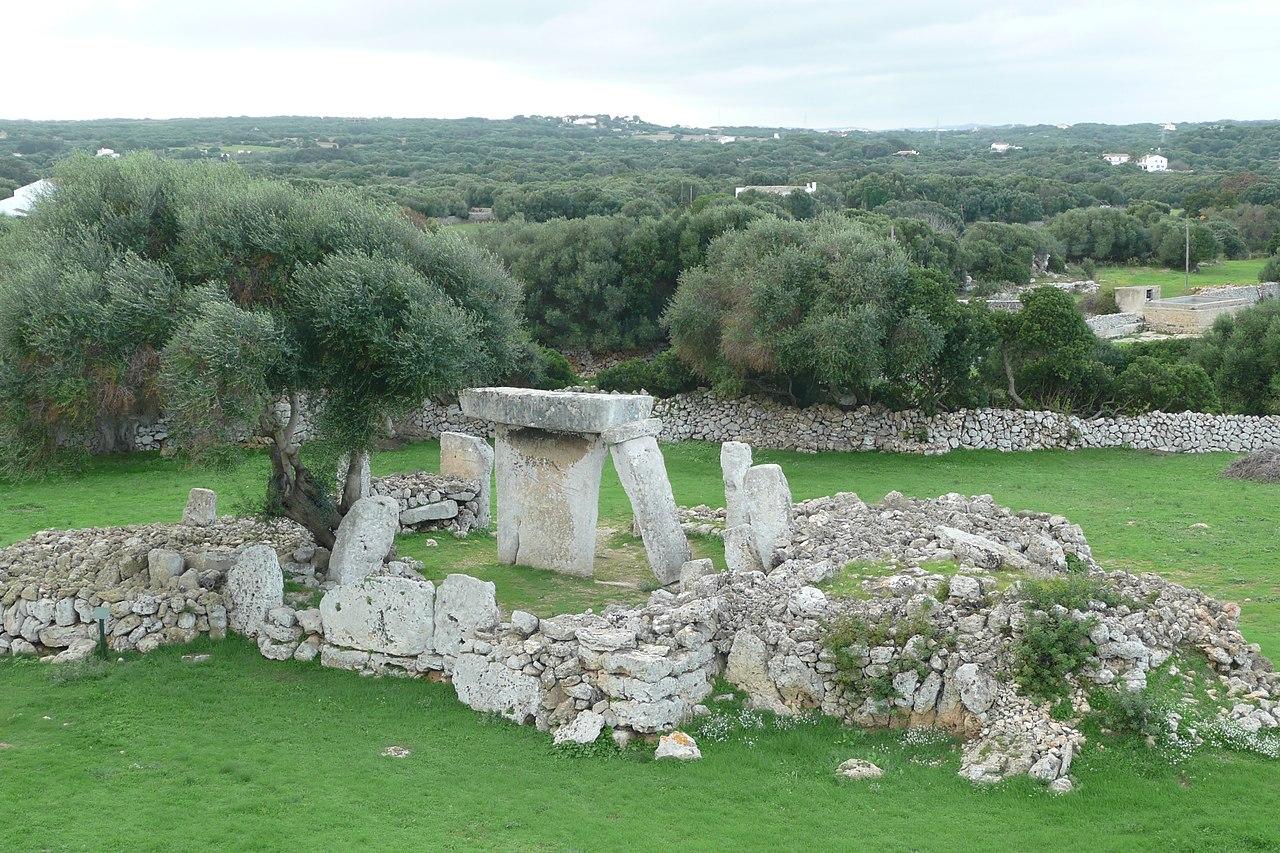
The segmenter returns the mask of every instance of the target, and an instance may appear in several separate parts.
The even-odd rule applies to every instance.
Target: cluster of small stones
[[[110,609],[105,624],[109,649],[148,652],[163,644],[188,642],[204,632],[217,637],[226,633],[228,602],[223,593],[226,577],[237,556],[247,547],[264,542],[284,555],[312,546],[309,534],[291,522],[223,517],[203,524],[158,524],[66,531],[43,531],[0,551],[0,653],[23,654],[69,660],[82,659],[92,653],[99,634],[93,611],[100,604]]]
[[[850,410],[824,405],[800,409],[757,398],[724,399],[704,390],[658,400],[652,414],[663,421],[661,440],[743,441],[758,447],[807,451],[881,451],[938,454],[958,449],[990,449],[1004,451],[1124,447],[1172,452],[1245,452],[1280,445],[1280,417],[1155,412],[1142,415],[1090,419],[1044,411],[975,409],[929,415],[918,410],[892,411],[865,406]],[[456,402],[428,402],[393,425],[397,436],[418,439],[436,438],[445,430],[493,437],[494,424],[466,418]],[[135,449],[161,449],[168,433],[162,422],[137,427]],[[308,415],[300,431],[303,441],[312,435]]]
[[[398,502],[400,509],[399,521],[401,533],[429,530],[448,530],[460,535],[465,535],[476,527],[480,509],[478,501],[480,491],[479,484],[473,481],[426,472],[415,472],[372,479],[372,494],[389,497]]]

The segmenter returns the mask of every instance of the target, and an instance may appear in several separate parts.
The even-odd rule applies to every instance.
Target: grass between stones
[[[1199,270],[1186,277],[1183,271],[1151,266],[1102,266],[1097,271],[1098,280],[1104,292],[1120,286],[1140,285],[1145,286],[1160,285],[1163,297],[1183,295],[1198,288],[1226,285],[1257,285],[1258,276],[1266,262],[1266,258],[1253,258],[1202,264]]]
[[[265,662],[251,645],[233,641],[199,645],[213,660],[192,666],[179,659],[189,648],[168,649],[97,668],[61,672],[25,661],[0,662],[0,849],[259,849],[292,846],[383,849],[401,847],[562,849],[747,848],[1023,849],[1075,839],[1093,849],[1190,849],[1209,837],[1221,849],[1264,849],[1279,846],[1280,763],[1248,754],[1205,749],[1176,765],[1132,738],[1094,737],[1073,770],[1080,788],[1067,798],[1052,798],[1026,779],[977,790],[956,776],[960,755],[953,745],[913,733],[865,732],[828,721],[778,721],[729,706],[697,728],[705,759],[691,765],[655,764],[649,748],[556,751],[546,735],[477,714],[456,703],[450,685],[366,679],[312,665]],[[1243,604],[1243,630],[1272,657],[1280,657],[1280,505],[1271,486],[1221,478],[1231,455],[1170,455],[1110,450],[1021,454],[970,451],[941,457],[757,452],[757,460],[783,463],[797,500],[848,489],[873,502],[892,489],[924,498],[950,491],[991,494],[1002,504],[1065,514],[1083,526],[1098,560],[1107,567],[1156,572]],[[0,544],[43,529],[177,520],[189,487],[217,488],[224,513],[257,497],[267,466],[258,456],[233,471],[192,470],[150,455],[97,460],[84,476],[0,487]],[[602,561],[593,581],[496,564],[493,539],[403,537],[399,548],[424,560],[432,577],[459,570],[494,579],[503,605],[547,613],[645,597],[648,580],[639,543],[629,533],[629,507],[614,475],[607,470],[601,501]],[[677,499],[683,504],[721,503],[718,446],[687,444],[664,447]],[[375,474],[437,467],[438,446],[426,442],[376,456]],[[834,766],[855,755],[878,763],[887,775],[874,783],[837,782]],[[698,552],[721,559],[713,539],[694,543]],[[412,750],[407,759],[381,756],[392,745]]]

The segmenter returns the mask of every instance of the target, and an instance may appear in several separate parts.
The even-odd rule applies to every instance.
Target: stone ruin
[[[459,399],[464,415],[496,424],[495,447],[498,495],[498,556],[503,563],[533,566],[584,577],[592,576],[596,543],[600,481],[607,450],[629,499],[653,574],[664,584],[678,580],[681,566],[690,559],[690,548],[679,523],[676,506],[657,439],[662,421],[650,417],[655,400],[647,395],[602,394],[510,388],[480,388],[463,391]]]
[[[502,614],[491,583],[456,573],[435,584],[393,553],[401,505],[385,495],[363,497],[344,520],[332,556],[315,547],[296,525],[210,517],[211,495],[193,495],[183,524],[39,534],[0,551],[0,649],[65,662],[92,652],[90,611],[99,602],[109,606],[110,647],[143,651],[229,630],[255,639],[265,658],[309,661],[368,674],[450,681],[462,703],[552,733],[557,743],[595,741],[608,726],[616,742],[663,734],[662,754],[696,758],[697,744],[677,730],[708,714],[714,682],[721,677],[745,694],[748,707],[783,715],[821,713],[864,726],[941,728],[965,739],[960,775],[979,783],[1025,774],[1069,791],[1071,767],[1087,740],[1075,723],[1094,687],[1138,691],[1156,669],[1194,655],[1210,669],[1225,700],[1212,723],[1247,737],[1280,727],[1280,675],[1239,630],[1239,608],[1152,575],[1102,571],[1080,528],[1061,516],[1008,510],[985,496],[917,500],[893,493],[874,506],[849,493],[794,503],[778,466],[752,464],[750,446],[725,444],[721,454],[727,506],[684,511],[685,525],[725,538],[729,571],[716,571],[710,560],[686,560],[676,581],[652,593],[646,604],[540,618],[523,610]],[[1071,719],[1056,720],[1049,704],[1021,694],[1011,673],[1016,643],[1032,615],[1019,592],[1025,578],[1086,578],[1107,592],[1080,610],[1052,605],[1060,617],[1091,620],[1092,654],[1070,683]],[[289,599],[285,577],[325,591],[317,608]],[[472,442],[466,457],[483,466],[484,453]],[[547,449],[535,433],[519,450]],[[837,627],[862,626],[835,643]]]

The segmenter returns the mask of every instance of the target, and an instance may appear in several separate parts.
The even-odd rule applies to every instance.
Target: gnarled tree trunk
[[[263,413],[260,420],[264,433],[272,439],[271,449],[272,470],[268,484],[268,496],[272,505],[284,516],[300,524],[310,532],[318,546],[332,548],[335,541],[335,532],[341,520],[339,510],[322,485],[300,461],[300,446],[296,435],[300,420],[300,398],[295,391],[289,394],[290,414],[286,423],[280,426],[270,408]]]

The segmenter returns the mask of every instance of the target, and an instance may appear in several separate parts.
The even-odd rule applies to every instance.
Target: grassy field
[[[918,745],[898,733],[865,732],[824,721],[795,724],[726,709],[715,716],[728,733],[718,740],[711,725],[699,736],[705,759],[688,767],[655,764],[650,749],[557,751],[545,735],[476,714],[455,702],[449,685],[366,679],[312,665],[267,663],[246,643],[205,644],[214,660],[191,666],[173,648],[98,669],[64,670],[8,659],[0,663],[0,800],[0,850],[361,848],[616,849],[1024,849],[1075,843],[1099,850],[1280,848],[1280,764],[1248,754],[1207,750],[1174,767],[1143,745],[1096,734],[1074,770],[1080,788],[1068,798],[1053,798],[1025,779],[977,790],[956,776],[959,753],[949,742]],[[892,488],[923,497],[947,492],[990,493],[1008,505],[1063,513],[1082,524],[1100,561],[1108,567],[1157,572],[1243,603],[1246,634],[1280,657],[1280,508],[1275,488],[1222,479],[1229,455],[1179,456],[1113,450],[1024,454],[965,452],[942,457],[757,452],[758,459],[783,463],[797,499],[848,489],[875,500]],[[190,486],[218,488],[224,510],[257,496],[266,467],[259,457],[233,471],[191,470],[150,455],[99,460],[80,478],[0,486],[0,544],[42,528],[175,520]],[[432,576],[459,569],[495,580],[502,603],[543,613],[644,597],[645,578],[624,495],[610,470],[602,494],[602,583],[497,565],[492,538],[403,537],[399,549],[424,559]],[[686,444],[665,447],[677,499],[686,504],[722,502],[716,445]],[[375,473],[436,467],[439,447],[429,442],[376,456]],[[853,755],[884,766],[885,779],[871,784],[837,783],[831,769]],[[383,758],[380,751],[394,743],[414,752],[406,759]],[[714,556],[714,542],[698,542],[696,547]]]
[[[1226,285],[1257,284],[1260,271],[1266,262],[1266,258],[1243,259],[1201,264],[1199,271],[1192,272],[1187,282],[1183,271],[1151,266],[1104,266],[1098,268],[1097,279],[1104,292],[1120,286],[1140,285],[1145,286],[1160,285],[1164,297],[1184,295],[1198,288]]]

